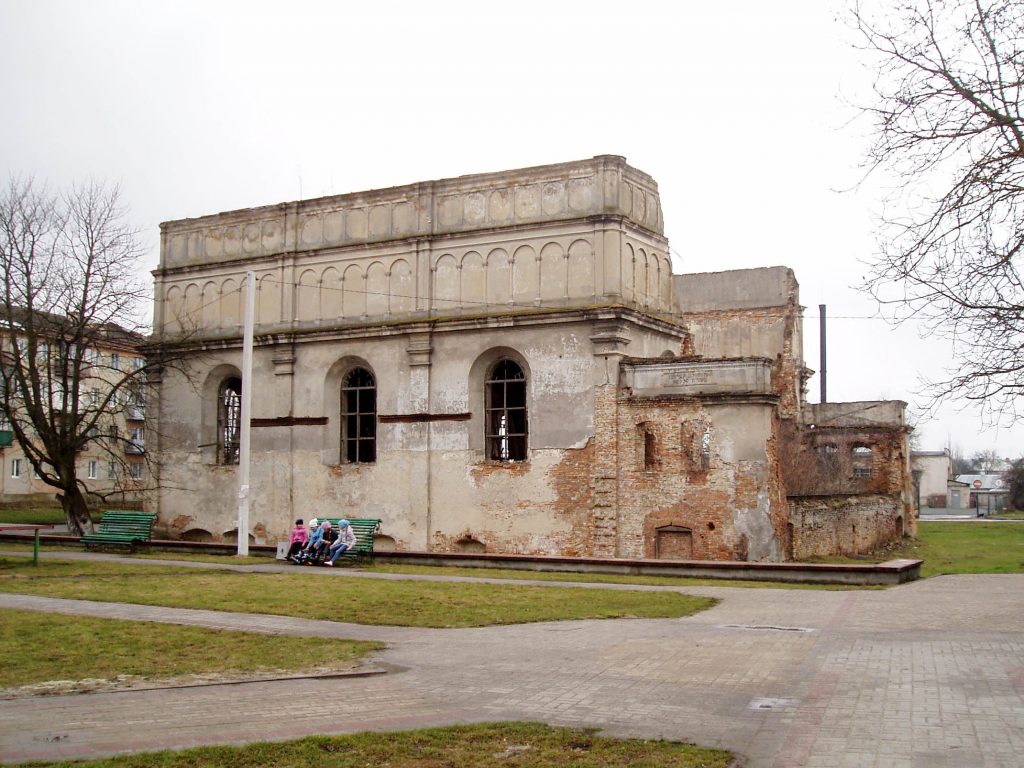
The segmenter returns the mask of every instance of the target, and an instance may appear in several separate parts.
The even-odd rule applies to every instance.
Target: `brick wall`
[[[736,456],[736,435],[729,430],[733,420],[752,430],[772,421],[763,414],[773,406],[762,402],[749,404],[696,398],[637,398],[624,395],[615,400],[614,419],[598,419],[598,466],[604,457],[617,456],[613,482],[607,462],[594,482],[617,499],[617,512],[614,516],[601,507],[595,509],[595,540],[601,540],[614,523],[617,543],[616,552],[595,549],[595,554],[613,554],[626,557],[661,557],[732,560],[784,560],[787,513],[777,469],[771,457],[774,442],[770,427],[763,436],[760,457]],[[605,398],[604,410],[612,406]],[[746,423],[740,413],[750,416]]]
[[[798,560],[813,557],[837,554],[852,556],[866,553],[886,544],[900,541],[904,531],[904,506],[899,497],[878,495],[790,497],[790,516],[793,527],[793,558]]]

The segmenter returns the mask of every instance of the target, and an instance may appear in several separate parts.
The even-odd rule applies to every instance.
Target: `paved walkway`
[[[686,588],[685,592],[717,596],[723,601],[713,609],[685,619],[562,622],[462,630],[432,630],[361,626],[263,616],[73,601],[0,594],[0,606],[281,633],[385,640],[390,648],[376,657],[391,673],[367,678],[246,683],[224,686],[45,697],[0,702],[0,759],[7,761],[85,757],[140,750],[503,719],[539,720],[554,724],[597,726],[616,736],[664,737],[731,749],[745,758],[748,766],[893,767],[918,768],[1020,766],[1024,750],[1024,575],[938,577],[883,591],[812,591],[718,587]]]

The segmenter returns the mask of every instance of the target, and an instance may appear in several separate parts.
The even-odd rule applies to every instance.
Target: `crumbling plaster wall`
[[[613,155],[590,160],[435,181],[164,223],[156,281],[155,336],[193,348],[193,380],[169,370],[156,385],[161,488],[155,499],[161,527],[178,534],[201,528],[219,538],[235,529],[237,469],[216,465],[216,389],[241,363],[242,280],[246,269],[257,273],[251,521],[257,538],[285,537],[295,516],[378,516],[397,548],[648,557],[658,553],[658,530],[691,531],[693,557],[762,560],[842,546],[848,527],[853,548],[887,537],[897,523],[913,531],[902,409],[876,402],[865,425],[863,404],[805,406],[799,290],[792,271],[784,267],[672,276],[656,182]],[[529,460],[511,464],[484,459],[483,380],[488,366],[503,355],[517,360],[528,374]],[[378,392],[377,461],[358,465],[340,463],[340,382],[355,364],[374,371]],[[825,435],[845,449],[871,444],[870,475],[859,473],[804,474]]]
[[[656,557],[656,529],[668,525],[692,530],[694,559],[773,561],[785,560],[786,509],[770,457],[773,416],[772,403],[722,403],[711,399],[684,402],[674,399],[620,398],[618,425],[619,500],[621,556],[630,557]],[[702,459],[702,436],[707,428],[710,433],[707,460]]]
[[[299,335],[287,344],[280,339],[257,346],[254,358],[251,521],[270,540],[286,536],[293,518],[349,515],[384,519],[382,534],[393,538],[398,549],[457,549],[465,541],[480,542],[488,551],[589,554],[590,548],[590,480],[593,475],[594,388],[614,378],[614,363],[594,350],[606,343],[651,354],[680,345],[681,330],[622,311],[596,313],[590,322],[576,314],[458,323],[444,331],[393,332],[344,338],[333,332]],[[160,524],[177,536],[199,527],[218,537],[235,528],[237,468],[216,465],[215,441],[208,418],[197,432],[202,398],[177,374],[169,373],[162,383],[163,463],[166,491],[159,498]],[[491,364],[504,355],[520,362],[528,378],[530,461],[510,464],[486,461],[483,442],[484,377]],[[374,464],[340,464],[340,380],[355,365],[367,367],[376,375],[378,398],[377,460]],[[205,353],[193,366],[207,398],[240,364],[240,349]]]
[[[687,326],[692,338],[690,354],[708,359],[761,357],[774,361],[773,380],[776,392],[780,397],[780,415],[794,418],[800,410],[804,383],[808,374],[803,363],[802,310],[799,304],[799,288],[792,270],[784,267],[764,268],[673,276],[674,293],[680,320]]]
[[[762,359],[709,361],[685,359],[671,362],[629,359],[623,365],[613,421],[609,425],[599,424],[598,431],[613,425],[617,459],[619,552],[626,557],[658,557],[658,529],[685,529],[691,533],[692,558],[767,561],[786,559],[788,517],[775,454],[778,398],[772,394],[771,361]]]

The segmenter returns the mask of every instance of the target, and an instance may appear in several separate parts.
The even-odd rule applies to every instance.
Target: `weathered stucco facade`
[[[797,286],[791,270],[780,268],[701,275],[672,276],[656,183],[614,155],[584,161],[438,181],[164,223],[156,290],[156,341],[189,350],[189,370],[167,370],[154,384],[161,491],[152,499],[162,527],[170,535],[218,539],[235,535],[238,479],[230,444],[232,388],[240,384],[244,273],[256,273],[250,533],[257,541],[284,538],[294,517],[349,516],[382,518],[381,548],[610,556],[777,560],[816,552],[793,522],[813,516],[784,462],[814,435],[807,423]],[[885,541],[908,531],[905,434],[901,404],[886,403],[884,426],[859,439],[900,445],[874,454],[879,475],[898,478],[880,487],[854,484],[841,493],[854,510],[863,496],[876,522],[858,541]],[[838,533],[829,551],[847,550]]]

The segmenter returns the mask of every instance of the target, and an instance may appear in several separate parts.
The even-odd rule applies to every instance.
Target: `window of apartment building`
[[[120,355],[117,353],[111,353],[111,367],[113,370],[120,371]]]
[[[127,411],[127,418],[133,420],[143,420],[145,417],[144,409],[145,410],[144,396],[140,389],[132,387],[125,391],[124,398]]]
[[[342,446],[342,461],[348,463],[373,463],[376,457],[376,386],[373,374],[363,368],[355,368],[346,375],[343,381],[341,402]]]
[[[485,383],[485,438],[487,459],[508,462],[527,460],[528,423],[526,397],[526,379],[522,368],[514,361],[506,358],[497,361]]]
[[[16,479],[20,478],[22,473],[22,459],[18,458],[13,458],[11,461],[11,478]]]
[[[241,408],[241,380],[235,376],[224,381],[221,385],[218,400],[218,430],[217,434],[218,450],[218,464],[231,465],[239,464]]]
[[[98,389],[94,388],[89,390],[89,406],[95,407],[99,405],[100,399],[100,394]]]
[[[116,462],[110,461],[107,465],[107,479],[116,479],[118,474],[118,468]]]
[[[87,479],[95,480],[98,476],[98,462],[94,460],[90,460],[87,465]]]
[[[130,477],[134,480],[139,480],[142,478],[142,474],[143,464],[139,462],[134,462],[129,464],[129,469]]]

